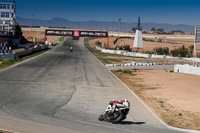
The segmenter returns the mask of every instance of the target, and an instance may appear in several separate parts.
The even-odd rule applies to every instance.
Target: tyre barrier
[[[48,46],[46,45],[42,46],[40,46],[36,48],[33,48],[19,52],[14,53],[15,55],[15,57],[21,57],[35,53],[45,49],[48,49]]]
[[[4,54],[8,53],[8,48],[7,43],[0,43],[0,54]]]
[[[157,64],[155,63],[130,63],[126,64],[105,64],[105,66],[109,67],[122,66],[154,66]]]

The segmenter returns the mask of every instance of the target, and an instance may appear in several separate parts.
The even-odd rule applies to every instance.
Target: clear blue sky
[[[117,21],[120,17],[123,22],[136,22],[139,15],[141,18],[141,22],[153,22],[162,23],[179,24],[200,25],[200,0],[15,0],[17,5],[17,16],[27,18],[31,18],[32,13],[34,19],[42,19],[46,20],[51,19],[54,17],[59,17],[64,18],[69,20],[80,21],[100,20],[101,21]]]

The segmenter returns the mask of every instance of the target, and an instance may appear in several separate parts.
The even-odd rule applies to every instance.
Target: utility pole
[[[31,16],[31,31],[32,33],[33,21],[33,13]]]
[[[121,26],[121,18],[118,20],[119,24],[119,32],[120,34]]]
[[[129,27],[129,21],[127,21],[127,34],[129,31],[128,32]]]

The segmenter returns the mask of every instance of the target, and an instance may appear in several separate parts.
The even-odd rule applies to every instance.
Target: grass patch
[[[124,70],[123,73],[127,74],[132,75],[132,71],[128,70]]]
[[[62,45],[64,42],[64,38],[66,37],[62,37],[60,38],[59,39],[59,45]]]
[[[130,75],[135,76],[137,76],[137,74],[133,74],[131,70],[122,70],[120,69],[112,72],[116,72]]]
[[[120,69],[118,70],[115,71],[117,72],[122,72],[122,70]]]
[[[103,53],[96,49],[95,47],[91,46],[90,47],[89,41],[92,40],[96,39],[97,38],[90,37],[88,38],[84,38],[84,44],[87,49],[95,56],[104,64],[112,64],[119,63],[119,62],[123,64],[123,63],[127,63],[127,61],[131,61],[135,58],[143,58],[145,57],[140,57],[126,56],[117,54]]]
[[[34,53],[30,55],[25,56],[21,58],[17,57],[14,59],[8,58],[4,58],[2,62],[1,64],[0,62],[0,70],[1,70],[10,66],[12,66],[12,65],[20,62],[28,59],[39,55],[51,49],[47,49],[45,50],[44,50]]]
[[[182,116],[182,112],[181,114],[180,112],[178,116]]]

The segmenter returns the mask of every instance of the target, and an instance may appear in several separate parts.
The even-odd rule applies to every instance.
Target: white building
[[[15,20],[16,18],[16,5],[14,0],[1,0],[0,3],[0,35],[14,35]]]

